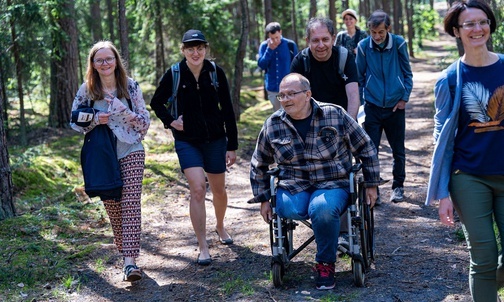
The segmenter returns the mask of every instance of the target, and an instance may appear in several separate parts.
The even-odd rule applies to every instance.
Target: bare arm
[[[357,82],[353,82],[345,85],[345,88],[348,100],[348,106],[347,111],[351,117],[352,116],[356,121],[360,104],[360,100],[358,84]]]

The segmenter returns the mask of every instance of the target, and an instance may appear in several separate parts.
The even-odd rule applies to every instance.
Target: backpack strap
[[[168,99],[167,103],[167,107],[168,107],[173,118],[175,119],[178,117],[177,100],[177,95],[180,82],[180,68],[179,63],[178,63],[171,65],[172,81],[172,94],[170,98]]]
[[[360,40],[360,38],[361,30],[359,29],[356,30],[355,39],[357,45]]]
[[[217,72],[216,65],[214,61],[210,61],[210,62],[213,66],[214,70],[210,72],[210,76],[212,81],[212,83],[216,91],[218,91],[219,84],[218,81],[217,76]]]
[[[309,52],[309,48],[306,48],[301,51],[301,56],[303,61],[304,69],[305,76],[308,76],[310,72],[310,61]]]
[[[287,43],[290,54],[291,60],[291,63],[296,54],[294,52],[294,42],[289,40],[288,41]]]
[[[346,81],[348,78],[345,74],[344,72],[347,59],[348,55],[348,49],[347,51],[346,47],[340,46],[336,46],[340,49],[338,49],[339,55],[339,74],[344,81]]]

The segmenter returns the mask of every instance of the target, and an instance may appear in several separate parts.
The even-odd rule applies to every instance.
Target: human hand
[[[392,111],[394,112],[398,109],[403,110],[405,109],[406,103],[404,100],[400,100],[393,109]]]
[[[439,207],[438,211],[440,219],[442,223],[448,226],[454,226],[453,213],[453,204],[450,198],[448,197],[444,197],[446,198],[441,199],[439,203]]]
[[[366,190],[366,203],[371,207],[369,208],[373,208],[375,204],[378,197],[377,191],[377,187],[367,187]]]
[[[109,120],[111,113],[102,111],[97,114],[98,118],[98,124],[107,124]]]
[[[270,38],[267,39],[268,43],[268,47],[272,50],[275,50],[279,45],[280,40],[279,39],[277,43]]]
[[[272,219],[272,211],[269,202],[262,202],[260,212],[263,219],[266,223],[270,223],[270,222]]]
[[[226,166],[229,167],[233,165],[235,163],[236,159],[236,152],[234,151],[227,151],[226,154]]]
[[[183,131],[184,130],[183,125],[183,116],[181,115],[177,118],[179,119],[174,120],[170,125],[170,126],[179,131]]]

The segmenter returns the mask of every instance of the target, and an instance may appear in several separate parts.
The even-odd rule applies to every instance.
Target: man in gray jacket
[[[378,150],[382,134],[384,130],[392,151],[393,157],[393,180],[390,201],[395,202],[400,202],[404,200],[405,161],[405,107],[411,93],[413,84],[408,52],[405,40],[400,36],[389,33],[391,26],[390,17],[384,12],[379,10],[372,13],[367,24],[371,35],[359,43],[356,60],[358,72],[361,97],[364,101],[365,120],[363,126]]]

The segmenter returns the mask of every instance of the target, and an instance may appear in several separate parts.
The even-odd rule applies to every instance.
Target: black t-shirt
[[[304,69],[303,57],[300,51],[293,60],[291,67],[291,72],[299,73],[307,77],[310,82],[311,86],[312,95],[315,100],[340,105],[346,110],[348,109],[348,101],[345,88],[346,83],[358,82],[358,75],[355,60],[355,56],[349,52],[346,63],[344,74],[348,77],[346,81],[339,75],[339,54],[337,46],[333,46],[332,50],[332,54],[329,60],[324,62],[319,62],[312,56],[311,51],[309,51],[310,63],[310,71],[306,72]]]

